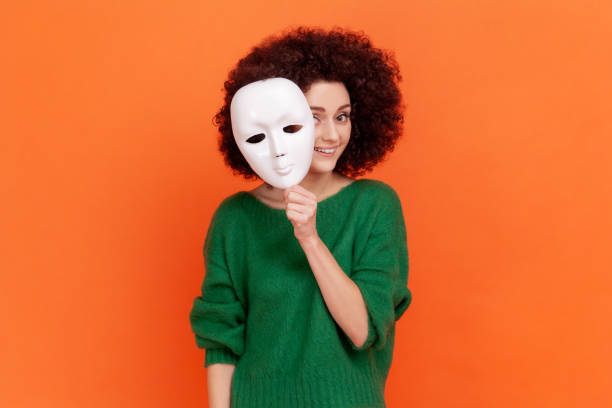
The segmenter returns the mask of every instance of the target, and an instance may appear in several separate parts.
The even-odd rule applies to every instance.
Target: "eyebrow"
[[[287,113],[283,114],[279,119],[278,117],[278,121],[283,122],[281,121],[286,121],[287,119],[291,117],[291,113]]]
[[[325,111],[325,108],[316,106],[310,106],[311,111],[312,110],[316,110]],[[351,106],[350,104],[346,104],[341,106],[336,110],[341,110]]]

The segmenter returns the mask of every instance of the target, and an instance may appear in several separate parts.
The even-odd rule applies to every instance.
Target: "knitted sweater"
[[[284,210],[269,207],[247,192],[242,191],[225,199],[214,213],[204,245],[205,273],[201,295],[195,299],[190,318],[197,346],[206,349],[204,367],[217,363],[236,364],[231,387],[231,408],[385,408],[384,389],[392,358],[396,322],[411,303],[411,292],[407,289],[408,261],[405,227],[399,198],[391,187],[380,181],[360,179],[346,186],[334,195],[318,202],[316,224],[319,235],[342,269],[359,287],[367,307],[369,328],[366,342],[358,348],[335,321],[327,308],[309,264]]]

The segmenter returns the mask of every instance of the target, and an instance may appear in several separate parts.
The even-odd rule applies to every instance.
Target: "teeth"
[[[314,149],[317,151],[330,154],[331,153],[335,152],[336,148],[331,148],[327,149],[315,147]]]

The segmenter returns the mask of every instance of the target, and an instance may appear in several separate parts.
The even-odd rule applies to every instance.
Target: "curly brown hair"
[[[248,179],[257,177],[240,151],[233,137],[230,112],[230,104],[235,93],[242,87],[252,82],[273,77],[282,77],[293,80],[305,94],[314,82],[321,80],[342,82],[347,89],[351,100],[351,115],[352,128],[348,145],[336,164],[335,171],[348,176],[358,176],[370,170],[385,157],[386,153],[392,151],[402,131],[403,118],[400,92],[398,84],[401,79],[398,65],[392,52],[373,47],[368,37],[363,33],[337,28],[327,31],[317,28],[299,27],[278,36],[269,37],[238,62],[237,66],[231,71],[224,85],[225,91],[224,104],[215,116],[214,121],[220,132],[219,148],[226,162],[234,171]]]

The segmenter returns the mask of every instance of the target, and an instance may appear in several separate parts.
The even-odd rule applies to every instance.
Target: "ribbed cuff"
[[[352,349],[358,351],[363,351],[369,348],[373,344],[376,339],[377,335],[373,324],[372,319],[369,313],[367,313],[368,319],[368,332],[367,337],[365,341],[361,347],[357,347],[353,342],[348,335],[345,334],[345,336]]]
[[[235,371],[232,382],[231,408],[311,408],[315,407],[336,408],[385,408],[384,395],[384,379],[375,377],[367,366],[351,369],[347,367],[324,367],[283,374],[279,373],[255,374],[242,369],[245,366],[238,366]]]
[[[233,352],[226,348],[219,348],[215,349],[205,349],[205,360],[204,367],[208,366],[215,363],[236,364],[239,359]]]

